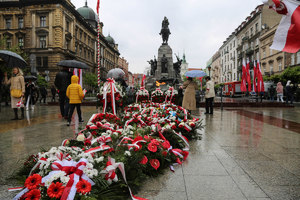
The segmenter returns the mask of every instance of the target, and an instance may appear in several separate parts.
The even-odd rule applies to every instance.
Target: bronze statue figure
[[[151,75],[155,75],[155,72],[157,68],[157,61],[155,57],[154,56],[154,60],[151,59],[150,61],[146,61],[150,64],[151,68],[150,73]]]
[[[168,17],[164,17],[164,20],[162,22],[162,28],[160,34],[161,36],[162,34],[163,44],[168,44],[169,35],[171,34],[170,30],[169,29],[169,22],[167,18]]]
[[[180,77],[180,73],[181,69],[182,59],[180,59],[178,55],[175,54],[176,58],[177,58],[177,62],[173,64],[173,66],[175,73],[176,78],[179,77]]]
[[[161,59],[161,66],[162,72],[160,73],[168,73],[168,60],[166,56],[165,55],[164,53],[163,56]]]

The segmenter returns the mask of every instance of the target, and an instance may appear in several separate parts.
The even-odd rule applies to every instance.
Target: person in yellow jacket
[[[78,83],[79,78],[75,75],[74,74],[71,78],[71,83],[68,87],[66,93],[66,95],[69,99],[70,108],[68,118],[68,124],[66,125],[70,126],[71,120],[75,108],[76,106],[78,116],[79,118],[79,122],[83,122],[81,114],[81,104],[84,97],[83,91],[81,87]]]

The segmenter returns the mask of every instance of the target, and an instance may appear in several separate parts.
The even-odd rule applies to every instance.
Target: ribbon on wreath
[[[111,147],[105,144],[103,144],[97,147],[91,148],[85,151],[84,153],[90,153],[90,154],[98,152],[107,150],[111,149]]]
[[[105,179],[110,183],[118,181],[118,179],[117,175],[115,171],[117,168],[119,169],[122,175],[124,180],[128,187],[128,189],[130,193],[132,200],[148,200],[146,199],[134,196],[127,182],[125,171],[124,164],[121,162],[116,163],[114,158],[108,157],[108,161],[106,165],[106,168],[99,173],[104,174],[105,174]]]
[[[140,143],[146,143],[146,141],[144,140],[138,140],[134,142],[135,141],[131,138],[129,137],[123,137],[119,144],[116,146],[121,146],[122,143],[125,145],[128,146],[129,150],[133,149],[131,148],[137,148],[135,149],[140,150],[141,148],[142,147],[137,144]],[[128,140],[129,141],[133,142],[132,144],[128,144]],[[127,143],[123,143],[125,140],[126,142]]]
[[[116,115],[116,111],[115,98],[115,92],[119,92],[118,91],[116,87],[115,82],[113,78],[108,78],[104,85],[103,90],[103,100],[105,101],[104,104],[103,109],[103,113],[105,113],[107,105],[107,96],[108,90],[110,87],[111,99],[111,103],[113,114]]]
[[[166,97],[165,102],[168,103],[166,102],[172,103],[172,99],[174,95],[174,87],[169,87],[169,89],[167,90],[171,91],[171,94],[169,102],[168,99],[168,95],[166,95]]]
[[[138,103],[138,98],[139,100],[140,93],[145,92],[146,92],[146,95],[149,96],[149,92],[145,89],[146,88],[142,86],[141,88],[140,86],[140,90],[137,92],[136,99],[136,103]],[[143,94],[143,96],[144,96],[144,95]]]
[[[142,125],[145,125],[145,123],[142,119],[141,120],[142,116],[135,114],[134,114],[132,118],[133,119],[128,120],[125,124],[125,126],[128,126],[131,122],[136,121],[140,122]]]

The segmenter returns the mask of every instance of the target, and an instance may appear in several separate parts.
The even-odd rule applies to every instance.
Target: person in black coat
[[[48,93],[45,87],[46,86],[41,86],[39,90],[40,90],[41,97],[40,100],[40,104],[43,100],[43,103],[47,103],[46,102],[47,95]]]
[[[69,72],[68,68],[63,68],[61,71],[56,74],[55,83],[54,83],[56,87],[58,90],[60,107],[60,111],[63,118],[64,117],[66,119],[68,118],[69,108],[69,104],[67,96],[66,98],[66,93],[67,87],[71,84],[71,80],[72,74],[73,73]]]
[[[54,85],[52,85],[51,90],[52,98],[52,102],[55,102],[55,97],[57,92]]]
[[[29,102],[28,107],[25,108],[27,109],[25,110],[28,110],[30,105],[32,106],[32,109],[34,109],[34,106],[36,102],[37,90],[36,86],[35,86],[34,82],[31,81],[33,80],[28,80],[30,81],[26,82],[25,87],[25,94],[26,104],[27,107],[27,102],[28,100]]]
[[[276,90],[272,84],[269,89],[270,100],[273,102],[274,102],[274,98],[276,94]]]
[[[294,97],[293,94],[293,87],[291,85],[291,81],[289,80],[286,85],[285,91],[286,93],[286,103],[287,105],[290,100],[291,104],[293,104]]]

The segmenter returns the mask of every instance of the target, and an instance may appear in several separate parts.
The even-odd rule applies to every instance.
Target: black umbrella
[[[6,62],[8,67],[26,67],[27,65],[26,61],[19,55],[18,54],[11,51],[5,50],[0,50],[0,58],[5,62]]]
[[[88,69],[89,69],[89,66],[86,64],[82,62],[74,60],[63,60],[61,61],[56,65],[60,66],[70,68]]]
[[[23,78],[26,80],[37,80],[37,77],[32,75],[28,75]]]

